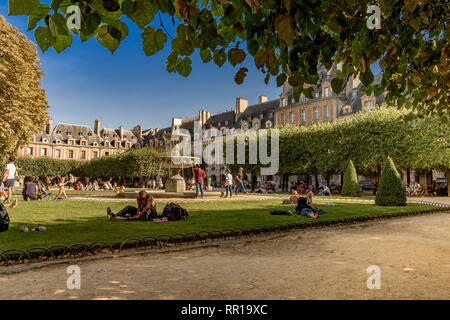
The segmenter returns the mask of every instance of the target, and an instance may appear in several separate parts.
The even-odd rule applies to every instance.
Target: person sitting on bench
[[[127,206],[121,210],[116,214],[112,212],[110,207],[107,208],[107,215],[109,220],[124,221],[130,221],[137,220],[146,221],[150,221],[158,217],[156,209],[156,203],[152,195],[144,191],[140,191],[137,198],[137,203],[138,207],[131,206]]]

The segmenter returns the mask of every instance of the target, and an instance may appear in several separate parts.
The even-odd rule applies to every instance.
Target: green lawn
[[[276,216],[270,215],[270,210],[277,209],[294,210],[294,205],[282,205],[280,199],[257,201],[245,201],[182,203],[181,205],[187,209],[190,216],[187,221],[158,223],[137,221],[129,222],[115,222],[107,220],[106,213],[106,206],[110,206],[115,213],[125,205],[135,203],[108,203],[92,201],[63,200],[55,201],[48,200],[28,202],[20,201],[18,208],[8,210],[11,220],[10,229],[6,232],[0,233],[0,251],[14,248],[27,249],[40,246],[48,247],[57,244],[70,245],[77,242],[83,242],[87,243],[97,240],[105,240],[115,244],[129,237],[140,237],[151,235],[196,232],[203,230],[213,231],[247,226],[264,225],[289,222],[310,221],[311,219],[300,216]],[[347,201],[335,201],[335,206],[323,205],[324,200],[318,200],[318,206],[327,212],[315,221],[325,219],[354,216],[359,216],[421,210],[428,209],[433,207],[417,204],[409,204],[405,207],[378,207],[372,204]],[[42,225],[46,226],[48,230],[44,232],[31,232],[32,228]],[[19,227],[25,225],[31,230],[27,233],[20,232]],[[162,212],[165,203],[158,202],[158,212]]]

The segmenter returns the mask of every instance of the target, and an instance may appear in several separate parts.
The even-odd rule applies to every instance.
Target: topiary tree
[[[382,171],[376,196],[375,200],[375,204],[381,206],[406,206],[406,196],[399,173],[397,171],[392,159],[388,157],[385,164],[384,168]]]
[[[352,160],[349,160],[344,175],[344,183],[343,183],[341,195],[344,196],[348,196],[357,197],[361,196],[361,188],[359,184],[357,175],[356,170],[353,164]]]

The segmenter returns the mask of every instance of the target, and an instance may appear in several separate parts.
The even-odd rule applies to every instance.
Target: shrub
[[[380,177],[379,184],[375,200],[375,204],[381,206],[406,206],[406,196],[399,173],[398,173],[392,160],[390,157],[388,157]]]
[[[358,179],[355,167],[354,166],[352,160],[349,160],[344,175],[344,181],[343,183],[341,195],[344,196],[358,197],[361,196],[361,188],[358,182]]]

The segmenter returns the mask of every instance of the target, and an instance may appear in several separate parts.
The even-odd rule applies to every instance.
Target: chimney
[[[236,119],[237,119],[239,115],[245,111],[248,106],[248,100],[244,98],[240,97],[239,97],[237,98],[236,99],[236,112],[235,110],[236,115]]]
[[[137,125],[137,132],[138,138],[142,138],[142,125]]]
[[[95,120],[94,123],[94,132],[96,135],[100,135],[100,120]]]
[[[199,120],[203,126],[203,123],[204,125],[206,121],[211,117],[211,113],[209,111],[205,110],[200,110],[199,113]]]
[[[46,122],[45,130],[46,134],[51,134],[53,129],[52,122],[52,118],[49,117]]]
[[[258,98],[258,103],[261,104],[268,101],[268,97],[265,95],[260,95]]]
[[[124,131],[124,127],[123,126],[119,126],[119,133],[120,139],[123,139]]]
[[[172,130],[176,130],[176,129],[180,128],[180,127],[182,124],[182,118],[178,118],[174,117],[172,119]]]

